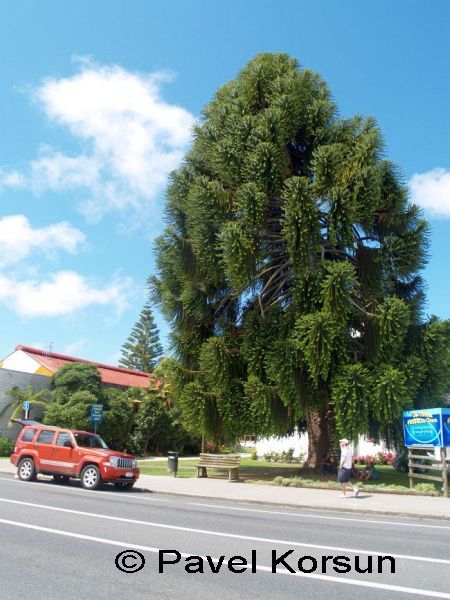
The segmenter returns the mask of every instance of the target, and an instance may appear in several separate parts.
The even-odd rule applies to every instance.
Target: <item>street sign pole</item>
[[[22,405],[22,407],[25,413],[25,419],[28,419],[29,415],[30,403],[29,401],[24,401]]]
[[[91,422],[94,426],[94,432],[96,435],[97,431],[97,426],[101,424],[103,421],[103,411],[104,413],[103,405],[99,403],[92,403],[91,406],[90,420]]]

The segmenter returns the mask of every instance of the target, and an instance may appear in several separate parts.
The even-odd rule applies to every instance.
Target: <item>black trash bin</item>
[[[177,473],[178,467],[178,452],[170,451],[168,453],[168,471],[174,474],[175,478]]]

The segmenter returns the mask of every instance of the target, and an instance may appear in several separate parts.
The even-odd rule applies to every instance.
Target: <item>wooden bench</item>
[[[221,455],[205,453],[201,453],[199,463],[196,465],[197,469],[197,477],[207,477],[207,468],[221,469],[228,470],[229,474],[228,481],[238,481],[239,479],[238,473],[240,464],[240,455],[227,454]]]

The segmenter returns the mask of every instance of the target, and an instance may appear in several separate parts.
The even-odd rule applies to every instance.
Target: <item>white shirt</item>
[[[341,456],[340,465],[347,469],[351,469],[353,465],[353,454],[351,448],[348,446],[341,448]]]

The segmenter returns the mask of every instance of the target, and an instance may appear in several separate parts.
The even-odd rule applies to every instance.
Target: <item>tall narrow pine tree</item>
[[[144,307],[126,342],[123,345],[121,350],[122,356],[119,362],[120,365],[127,368],[148,372],[152,372],[163,352],[159,339],[159,332],[155,324],[151,308],[150,302],[147,302]]]

